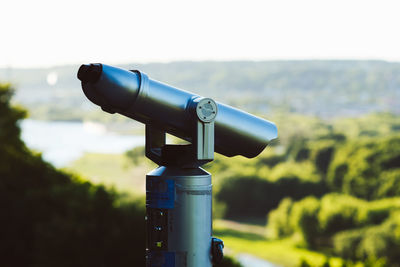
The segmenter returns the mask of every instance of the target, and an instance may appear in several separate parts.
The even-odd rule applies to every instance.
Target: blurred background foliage
[[[144,205],[142,200],[125,199],[115,192],[106,189],[102,186],[96,186],[75,176],[57,170],[49,164],[43,161],[40,155],[31,152],[19,138],[20,132],[17,122],[24,117],[25,113],[20,109],[14,108],[9,105],[12,92],[10,85],[0,85],[0,189],[0,202],[1,208],[0,232],[1,240],[0,245],[1,265],[6,266],[144,266],[144,251],[145,237],[143,231],[136,230],[144,227]]]
[[[253,159],[239,157],[229,158],[217,155],[214,161],[204,167],[213,174],[215,234],[223,239],[231,254],[246,252],[284,266],[400,266],[400,116],[400,64],[375,61],[289,61],[285,62],[183,62],[164,64],[149,64],[136,66],[156,78],[203,95],[209,96],[263,116],[269,114],[268,118],[278,125],[279,139],[274,142],[259,156]],[[75,77],[75,66],[52,68],[59,73],[59,83],[52,87],[41,82],[50,70],[15,70],[9,75],[18,87],[13,106],[10,106],[12,92],[10,84],[0,85],[0,204],[3,212],[0,230],[2,260],[10,266],[90,266],[144,266],[144,231],[137,229],[144,229],[144,174],[156,166],[144,158],[144,147],[136,147],[121,155],[87,154],[60,170],[43,161],[41,154],[30,151],[20,139],[19,121],[26,116],[26,112],[14,103],[27,107],[32,118],[52,120],[90,120],[104,123],[108,129],[121,133],[142,133],[144,129],[120,116],[113,116],[95,110],[85,102]],[[227,258],[222,266],[239,266],[235,260]]]

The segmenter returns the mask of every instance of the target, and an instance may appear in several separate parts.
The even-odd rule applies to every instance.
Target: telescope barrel
[[[102,64],[81,65],[77,76],[81,80],[83,91],[90,101],[98,105],[104,110],[112,113],[116,112],[146,124],[156,125],[167,132],[181,138],[186,139],[191,135],[189,107],[193,100],[201,96],[171,86],[149,78],[146,74],[139,71],[130,71]],[[215,151],[226,156],[241,155],[250,158],[257,156],[273,139],[277,138],[277,128],[274,123],[221,103],[217,103],[218,112],[215,121]]]

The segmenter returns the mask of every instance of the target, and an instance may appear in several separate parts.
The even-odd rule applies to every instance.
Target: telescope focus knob
[[[203,98],[197,103],[196,110],[196,114],[200,121],[208,123],[214,120],[217,114],[217,105],[215,101],[210,98]]]

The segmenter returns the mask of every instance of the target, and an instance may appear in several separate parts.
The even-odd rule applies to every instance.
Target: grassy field
[[[64,169],[69,172],[73,172],[90,181],[96,184],[103,184],[107,187],[112,187],[121,192],[125,192],[137,194],[145,194],[145,177],[148,172],[156,166],[149,161],[141,161],[135,165],[131,162],[129,162],[129,158],[123,154],[108,154],[88,153],[79,159],[73,162]]]
[[[226,252],[234,256],[236,254],[243,253],[250,254],[263,259],[280,266],[294,267],[299,266],[302,259],[303,259],[313,266],[321,266],[327,258],[327,255],[301,248],[297,248],[290,239],[282,240],[268,240],[265,236],[262,227],[258,226],[242,224],[235,222],[220,220],[215,220],[213,226],[213,236],[220,238],[224,241]],[[342,260],[339,258],[331,257],[329,260],[330,266],[342,266]],[[362,266],[362,263],[355,266]]]

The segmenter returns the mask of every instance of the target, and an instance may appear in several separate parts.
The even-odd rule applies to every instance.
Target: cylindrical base
[[[146,220],[147,230],[146,267],[211,267],[212,201],[212,195],[211,174],[200,168],[195,168],[187,169],[161,166],[146,175]]]

